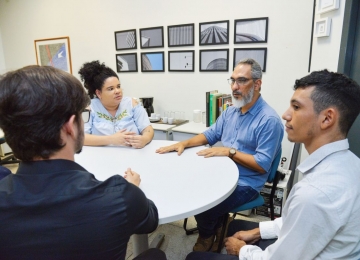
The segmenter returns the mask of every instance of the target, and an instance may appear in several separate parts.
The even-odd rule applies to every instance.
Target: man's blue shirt
[[[284,128],[280,118],[276,111],[267,104],[260,96],[254,105],[245,113],[241,113],[239,108],[234,107],[230,107],[223,112],[212,126],[203,133],[211,146],[220,140],[225,147],[231,147],[241,152],[253,155],[256,162],[260,166],[267,172],[263,174],[255,171],[241,165],[237,164],[239,171],[239,178],[238,185],[243,186],[250,186],[255,190],[260,191],[267,179],[272,162],[281,148],[281,144],[284,133]]]

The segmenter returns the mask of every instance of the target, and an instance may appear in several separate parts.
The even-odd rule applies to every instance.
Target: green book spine
[[[211,93],[210,92],[209,101],[209,125],[210,127],[213,123],[213,95],[215,94]]]

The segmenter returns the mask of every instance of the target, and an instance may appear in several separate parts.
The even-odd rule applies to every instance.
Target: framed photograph
[[[161,26],[162,27],[157,27],[140,29],[140,46],[142,49],[147,48],[153,48],[160,47],[164,47],[163,31],[163,27]]]
[[[133,30],[118,31],[113,34],[115,34],[115,38],[116,50],[120,50],[137,49],[136,34],[136,29],[131,29]]]
[[[194,72],[194,51],[192,50],[190,51],[169,51],[168,54],[168,71],[183,72]]]
[[[147,53],[141,53],[141,71],[144,72],[163,72],[164,70],[164,52],[149,52]]]
[[[214,49],[210,50],[200,50],[200,71],[228,71],[229,50],[227,49]]]
[[[138,71],[137,62],[137,53],[128,53],[124,54],[116,54],[116,62],[117,72],[136,72]]]
[[[234,31],[234,42],[235,44],[244,43],[266,43],[267,41],[268,27],[268,17],[262,17],[264,18],[243,19],[235,20]]]
[[[316,13],[319,14],[325,13],[336,9],[339,9],[339,0],[317,0],[316,7]]]
[[[234,69],[235,67],[240,60],[247,58],[251,58],[255,60],[259,63],[261,67],[263,72],[267,71],[266,70],[266,62],[267,52],[267,48],[237,48],[239,49],[234,49],[234,61],[233,65]]]
[[[211,45],[224,44],[228,44],[229,42],[229,19],[224,21],[208,22],[199,24],[199,45]]]
[[[168,26],[168,47],[189,46],[194,46],[194,24],[192,23],[193,24],[188,24],[178,25]]]
[[[329,17],[325,18],[319,19],[315,21],[315,26],[314,31],[315,37],[325,37],[330,35],[331,21],[332,20]]]
[[[70,42],[69,37],[60,37],[58,38],[51,38],[45,39],[35,40],[35,47],[37,64],[41,66],[52,66],[65,71],[71,74],[72,72],[71,58],[70,49]]]

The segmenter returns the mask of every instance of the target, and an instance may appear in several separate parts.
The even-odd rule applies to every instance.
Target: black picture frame
[[[118,31],[114,32],[115,38],[115,46],[117,51],[123,50],[136,49],[137,49],[136,33],[136,29],[132,29],[130,30]]]
[[[144,72],[163,72],[165,71],[164,56],[164,52],[145,52],[141,53],[141,71]]]
[[[236,48],[234,50],[233,61],[233,65],[234,69],[236,65],[241,59],[250,58],[251,58],[255,60],[259,63],[261,67],[263,72],[266,72],[267,49],[268,48]]]
[[[229,20],[224,20],[222,21],[217,21],[211,22],[199,23],[199,45],[214,45],[225,44],[229,44]]]
[[[200,50],[200,60],[199,65],[200,71],[206,72],[213,71],[219,72],[228,71],[229,69],[229,49],[210,49],[208,50]]]
[[[192,24],[172,25],[167,27],[168,31],[168,47],[192,46],[194,46],[194,23],[190,23]]]
[[[194,57],[195,53],[194,50],[184,50],[182,51],[169,51],[168,54],[168,71],[171,72],[194,72]]]
[[[139,30],[140,40],[140,47],[141,49],[152,48],[157,48],[164,47],[163,26],[158,27],[144,28],[143,28]]]
[[[268,17],[260,17],[262,18],[242,19],[235,20],[234,27],[234,44],[260,43],[266,43],[268,38],[268,27],[269,21]]]
[[[136,72],[138,71],[137,60],[137,53],[126,53],[122,54],[116,54],[116,62],[117,72],[121,73],[126,72]]]

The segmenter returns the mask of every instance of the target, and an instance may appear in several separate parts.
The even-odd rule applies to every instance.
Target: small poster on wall
[[[164,70],[164,52],[149,52],[147,53],[141,53],[141,71],[144,72],[163,72]]]
[[[128,53],[124,54],[116,54],[116,60],[117,72],[136,72],[138,71],[137,64],[137,53]]]
[[[37,64],[41,66],[51,66],[65,71],[71,74],[72,70],[70,50],[70,44],[69,37],[61,37],[57,38],[51,38],[45,39],[35,40],[35,47]]]
[[[238,62],[243,59],[247,58],[251,58],[257,61],[261,67],[263,72],[267,71],[266,70],[266,62],[267,52],[267,48],[236,48],[238,49],[234,49],[234,60],[233,67],[235,67]]]
[[[244,43],[266,43],[267,41],[268,25],[268,20],[267,16],[262,18],[244,19],[235,20],[234,33],[234,42],[235,44]]]
[[[228,71],[228,66],[229,50],[227,49],[212,49],[210,50],[200,50],[200,71]]]

